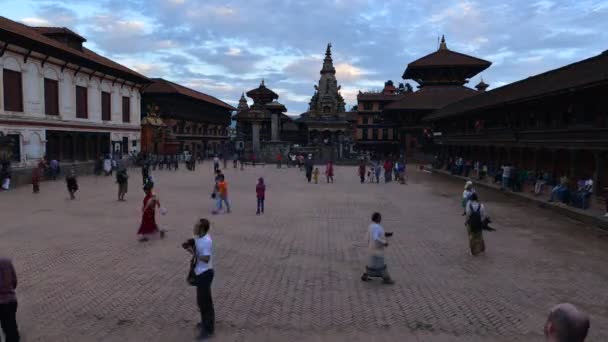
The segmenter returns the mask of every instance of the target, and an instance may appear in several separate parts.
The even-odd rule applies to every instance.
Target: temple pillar
[[[253,122],[252,125],[252,139],[253,151],[257,154],[260,150],[260,123],[258,122]]]
[[[271,116],[271,140],[274,141],[278,141],[280,140],[279,135],[279,118],[277,113],[272,113]]]

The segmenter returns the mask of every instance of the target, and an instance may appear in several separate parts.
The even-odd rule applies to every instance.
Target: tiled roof
[[[206,94],[180,85],[161,78],[151,78],[152,83],[144,89],[143,94],[179,94],[216,105],[232,111],[236,109],[232,106],[212,96]]]
[[[138,83],[147,83],[148,79],[135,71],[128,68],[83,47],[82,50],[76,49],[46,36],[42,33],[43,29],[31,27],[11,20],[7,18],[0,16],[0,39],[14,45],[30,48],[34,51],[46,54],[94,69],[115,76],[128,79]],[[52,28],[48,30],[55,30],[59,28]]]
[[[387,94],[376,92],[364,92],[366,93],[361,93],[357,95],[357,100],[360,101],[393,101],[400,100],[405,94]]]
[[[429,115],[424,119],[431,120],[461,114],[467,112],[540,97],[558,93],[582,86],[608,82],[608,50],[601,54],[575,63],[534,76],[482,93],[477,96],[459,101]]]
[[[64,34],[73,36],[84,42],[86,39],[73,31],[65,27],[30,27],[42,34]]]
[[[385,110],[431,110],[441,108],[451,103],[479,94],[480,93],[468,87],[460,86],[455,86],[426,86],[415,92],[406,93],[401,100],[392,103],[384,107]]]
[[[490,66],[491,62],[475,57],[450,50],[446,48],[447,49],[440,49],[416,60],[408,64],[408,67],[425,67],[448,66]]]

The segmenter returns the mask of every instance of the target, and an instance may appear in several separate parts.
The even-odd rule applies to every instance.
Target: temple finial
[[[326,51],[326,55],[330,56],[331,54],[331,50],[332,44],[330,43],[328,43]]]
[[[261,86],[265,86],[265,84],[264,77],[261,82]]]
[[[442,35],[441,41],[440,43],[439,50],[447,50],[447,45],[445,39],[445,35]]]

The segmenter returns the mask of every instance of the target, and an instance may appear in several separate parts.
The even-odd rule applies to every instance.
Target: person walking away
[[[326,165],[325,173],[326,177],[326,182],[329,183],[333,183],[334,181],[334,175],[333,164],[330,160]]]
[[[39,187],[42,174],[42,169],[40,164],[37,165],[37,166],[32,169],[32,179],[33,193],[37,194],[40,190],[40,187]]]
[[[311,181],[311,179],[313,171],[313,163],[310,156],[309,156],[307,160],[305,162],[305,169],[306,177],[309,184]]]
[[[472,255],[476,256],[481,253],[485,252],[485,243],[483,237],[483,231],[484,221],[487,221],[487,214],[484,205],[479,202],[477,194],[473,193],[470,197],[469,201],[467,204],[465,213],[466,217],[465,225],[466,225],[468,233],[470,250]]]
[[[360,183],[363,184],[365,183],[366,167],[365,162],[363,161],[361,161],[359,165],[358,171],[360,179]]]
[[[387,159],[384,164],[384,171],[385,171],[384,175],[385,179],[385,183],[391,182],[392,164],[392,162],[388,159]]]
[[[111,161],[107,155],[103,160],[103,170],[105,174],[105,176],[110,176],[111,174],[112,165]]]
[[[218,156],[216,154],[213,159],[214,172],[218,170],[220,167],[220,160]]]
[[[257,207],[256,215],[260,215],[260,213],[264,214],[264,207],[265,195],[266,187],[264,183],[264,179],[263,178],[259,178],[258,183],[256,186]]]
[[[76,168],[72,167],[66,176],[66,184],[68,192],[70,196],[70,199],[73,200],[75,199],[75,193],[79,190],[78,186],[76,174],[75,169]]]
[[[140,236],[139,241],[142,242],[148,241],[148,237],[157,233],[159,233],[161,240],[165,235],[165,231],[159,229],[156,223],[155,219],[156,207],[160,208],[160,202],[157,196],[154,194],[153,189],[154,184],[152,182],[148,182],[144,187],[145,197],[143,201],[142,213],[142,217],[140,227],[137,233]]]
[[[369,255],[366,269],[361,278],[364,281],[368,281],[371,272],[373,276],[377,274],[382,277],[385,284],[394,284],[387,269],[384,250],[388,245],[386,238],[386,234],[382,226],[380,225],[381,221],[381,213],[376,212],[371,216],[372,223],[369,225],[367,234]]]
[[[381,169],[380,162],[378,161],[374,163],[374,169],[376,181],[377,185],[378,184],[380,183],[381,171]]]
[[[123,166],[117,171],[116,178],[118,186],[118,201],[125,201],[124,197],[126,194],[128,190],[128,174],[126,168]]]
[[[508,163],[503,166],[501,189],[502,190],[510,189],[509,188],[512,175],[512,171],[513,169],[509,163]]]
[[[230,213],[231,212],[230,205],[228,199],[228,185],[225,179],[224,175],[220,175],[219,180],[217,184],[218,194],[217,192],[218,212],[222,207],[222,203],[224,203],[226,207],[226,213]]]
[[[104,160],[102,156],[100,154],[99,156],[95,162],[94,169],[94,174],[97,176],[101,175],[103,170]]]
[[[118,164],[115,156],[112,156],[111,161],[111,168],[110,175],[117,170],[117,168]]]
[[[283,154],[279,153],[277,155],[277,168],[279,168],[279,170],[282,166],[282,155]]]
[[[17,287],[17,276],[13,265],[10,259],[0,257],[0,325],[5,336],[5,342],[18,342],[20,337],[16,320],[16,314],[18,305],[15,291]]]
[[[59,163],[56,159],[52,159],[50,162],[49,166],[50,170],[50,176],[52,180],[56,180],[57,176],[59,173]]]
[[[473,182],[468,180],[465,184],[464,189],[462,196],[461,207],[462,205],[463,211],[462,216],[466,216],[466,208],[471,196],[475,191],[473,187]]]
[[[233,156],[233,168],[236,169],[237,169],[238,165],[238,155],[236,152]]]
[[[195,284],[197,292],[196,300],[200,313],[201,322],[196,325],[200,329],[197,339],[205,339],[214,335],[215,315],[211,291],[211,285],[214,277],[213,262],[212,238],[209,233],[210,227],[210,222],[203,218],[198,221],[194,228],[194,238],[182,244],[182,247],[189,251],[193,256],[195,261],[193,270],[195,277]]]
[[[148,161],[146,160],[144,160],[142,164],[142,184],[145,186],[146,183],[150,174],[150,165]]]
[[[7,192],[10,188],[11,176],[11,170],[10,161],[6,160],[1,161],[0,174],[0,181],[1,189]]]

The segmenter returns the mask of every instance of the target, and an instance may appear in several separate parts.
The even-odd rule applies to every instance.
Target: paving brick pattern
[[[62,182],[42,183],[42,193],[34,196],[26,186],[1,195],[0,253],[13,258],[20,277],[18,319],[25,341],[169,341],[192,340],[197,316],[194,289],[184,282],[189,258],[179,245],[192,234],[192,226],[198,217],[211,217],[214,242],[216,276],[213,287],[218,324],[216,341],[539,341],[548,309],[555,303],[569,300],[592,315],[591,341],[608,341],[608,266],[608,235],[563,217],[495,193],[480,190],[499,231],[486,234],[487,255],[475,258],[469,256],[460,205],[462,183],[424,173],[414,173],[408,186],[393,184],[360,184],[354,167],[336,167],[336,184],[306,184],[304,174],[295,169],[278,170],[273,166],[226,171],[233,214],[210,216],[211,165],[205,163],[195,171],[156,171],[157,191],[169,214],[156,218],[168,231],[168,238],[141,243],[136,242],[142,199],[139,170],[131,170],[130,190],[126,204],[115,201],[116,186],[110,177],[82,177],[77,201],[69,201]],[[396,285],[385,286],[376,281],[364,283],[359,280],[366,255],[364,236],[371,212],[382,211],[385,229],[395,231],[386,255]],[[255,216],[255,182],[262,175],[267,181],[267,210],[264,216]]]

